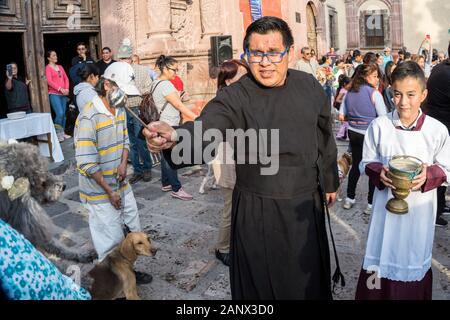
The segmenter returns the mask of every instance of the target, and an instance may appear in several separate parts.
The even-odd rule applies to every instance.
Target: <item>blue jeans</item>
[[[134,170],[134,174],[141,174],[145,171],[151,171],[152,167],[152,160],[148,149],[145,140],[139,138],[138,136],[142,128],[142,126],[139,121],[126,111],[127,115],[127,127],[129,136],[130,144],[130,157]],[[136,108],[132,108],[133,111],[137,111],[134,113],[138,114],[138,110]],[[142,159],[143,163],[142,165],[140,159]]]
[[[53,94],[49,94],[50,103],[53,111],[54,111],[55,115],[54,123],[56,128],[64,130],[65,126],[66,120],[66,115],[67,97],[65,96]]]
[[[324,85],[323,88],[326,94],[328,102],[328,105],[331,106],[331,104],[333,93],[333,88],[329,85]]]
[[[161,160],[162,185],[165,186],[171,185],[172,187],[172,191],[177,192],[178,192],[181,187],[181,184],[178,178],[177,174],[177,170],[172,169],[165,159],[162,155]]]

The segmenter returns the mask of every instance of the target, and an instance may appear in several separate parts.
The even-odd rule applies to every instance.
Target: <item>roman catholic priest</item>
[[[275,17],[264,17],[249,25],[244,41],[244,54],[251,71],[237,82],[219,92],[217,97],[210,101],[195,122],[188,122],[174,129],[162,122],[151,123],[143,132],[150,150],[154,152],[164,150],[164,156],[173,162],[178,145],[192,145],[192,149],[183,151],[183,165],[194,165],[199,154],[195,150],[195,144],[207,149],[209,141],[196,131],[200,123],[203,134],[214,128],[226,136],[230,129],[256,133],[257,143],[249,140],[250,133],[238,143],[229,140],[235,151],[237,180],[233,195],[230,256],[231,255],[230,275],[232,298],[240,300],[303,299],[331,299],[330,257],[326,229],[325,201],[330,205],[334,203],[338,186],[337,160],[337,150],[331,126],[331,108],[322,87],[312,75],[287,68],[295,55],[291,30],[285,21]],[[266,147],[254,153],[254,148],[261,145]],[[342,276],[338,267],[334,280]],[[277,170],[269,169],[275,162]],[[238,149],[244,145],[244,155]],[[266,137],[265,132],[275,133]],[[260,156],[264,150],[266,157]],[[269,165],[267,159],[274,162]]]

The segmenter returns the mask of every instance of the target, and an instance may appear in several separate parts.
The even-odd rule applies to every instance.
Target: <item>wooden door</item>
[[[319,54],[317,50],[318,45],[317,44],[317,24],[315,15],[313,7],[312,8],[313,4],[309,3],[308,4],[306,8],[307,26],[307,36],[308,46],[315,51],[317,56]]]
[[[22,34],[23,44],[23,58],[27,76],[31,81],[30,91],[31,101],[35,111],[50,112],[50,108],[45,70],[44,34],[55,34],[63,33],[68,35],[73,34],[88,34],[88,45],[94,59],[97,58],[100,45],[100,23],[99,0],[0,0],[0,32],[13,32]]]

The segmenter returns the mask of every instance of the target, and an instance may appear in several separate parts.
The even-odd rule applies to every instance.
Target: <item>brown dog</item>
[[[340,185],[346,177],[351,167],[352,163],[352,158],[350,154],[348,153],[344,153],[338,160],[337,162],[338,166],[339,179]]]
[[[350,170],[352,163],[352,158],[350,154],[346,152],[337,160],[338,167],[339,181],[339,187],[337,192],[338,194],[338,198],[341,199],[340,195],[341,193],[341,186],[343,182],[347,176]]]
[[[150,238],[147,234],[140,232],[131,232],[126,237],[112,252],[108,254],[106,258],[92,269],[89,274],[94,280],[90,291],[94,300],[112,300],[120,297],[123,291],[127,300],[141,300],[137,292],[136,283],[136,279],[133,267],[138,255],[154,256],[158,250],[152,246]]]

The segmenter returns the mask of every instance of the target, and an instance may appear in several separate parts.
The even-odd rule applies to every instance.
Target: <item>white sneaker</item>
[[[363,212],[364,214],[369,215],[372,213],[372,205],[370,204],[368,204],[367,207]]]
[[[65,140],[64,137],[63,133],[59,132],[58,131],[57,136],[59,142],[63,142]]]
[[[355,199],[351,199],[347,197],[345,200],[343,207],[344,209],[348,210],[352,208],[355,203]]]

